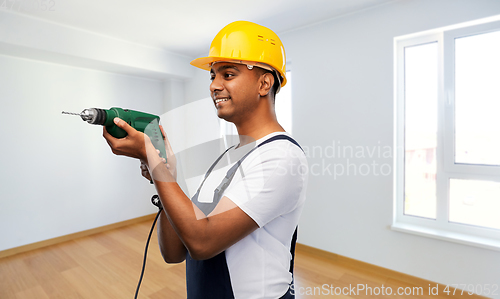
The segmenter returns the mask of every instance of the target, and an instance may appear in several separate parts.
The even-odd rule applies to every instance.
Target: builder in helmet
[[[126,155],[140,159],[146,166],[155,183],[164,211],[160,217],[158,231],[160,249],[165,260],[170,263],[177,263],[186,260],[187,294],[190,299],[261,298],[293,298],[293,257],[298,221],[304,203],[307,180],[307,162],[301,148],[284,130],[277,121],[274,107],[275,93],[286,84],[285,67],[285,53],[282,43],[276,34],[267,28],[250,22],[238,21],[228,25],[219,32],[212,42],[208,57],[192,60],[191,65],[210,71],[211,80],[210,93],[219,117],[235,124],[240,138],[240,143],[226,150],[214,163],[207,172],[196,194],[191,199],[186,196],[174,179],[172,165],[168,171],[146,136],[117,119],[117,125],[127,131],[128,136],[122,139],[115,139],[104,131],[104,135],[115,154]]]

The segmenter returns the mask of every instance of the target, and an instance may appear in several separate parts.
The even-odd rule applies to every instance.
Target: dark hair
[[[266,70],[265,73],[270,73],[272,74],[274,79],[274,83],[271,90],[273,97],[273,103],[275,103],[276,96],[277,92],[280,88],[280,80],[278,80],[279,73],[276,71],[272,71]]]

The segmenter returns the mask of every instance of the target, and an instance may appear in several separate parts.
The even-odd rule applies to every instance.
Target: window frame
[[[455,39],[468,36],[481,34],[500,30],[500,21],[496,20],[492,22],[441,29],[408,36],[394,38],[394,146],[395,150],[394,163],[394,204],[392,230],[410,233],[500,251],[500,230],[452,222],[449,221],[449,197],[450,179],[470,179],[500,182],[500,166],[455,163],[455,136],[454,132],[455,90],[454,79],[455,67]],[[407,47],[422,45],[437,42],[438,46],[438,108],[438,121],[436,159],[436,219],[432,219],[404,214],[405,138],[405,59],[404,54]]]

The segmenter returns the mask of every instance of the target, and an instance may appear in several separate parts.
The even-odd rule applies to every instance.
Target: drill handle
[[[160,151],[160,157],[165,158],[163,159],[167,160],[167,158],[164,138],[165,138],[159,126],[159,122],[157,118],[155,118],[148,124],[144,130],[144,133],[149,136],[150,139],[153,145],[156,149]]]

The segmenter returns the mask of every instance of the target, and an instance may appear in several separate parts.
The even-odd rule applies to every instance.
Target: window
[[[285,130],[290,134],[292,134],[292,74],[291,70],[286,70],[287,83],[280,91],[276,96],[275,107],[276,112],[278,121]]]
[[[396,138],[395,205],[393,229],[492,249],[500,251],[500,21],[443,29],[438,31],[395,39],[395,91]]]

